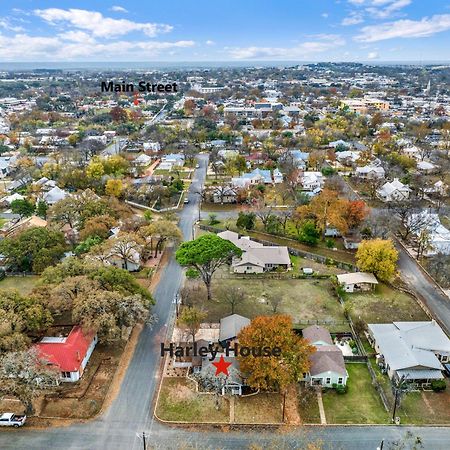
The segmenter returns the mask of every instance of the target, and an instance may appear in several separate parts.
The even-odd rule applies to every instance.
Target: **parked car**
[[[26,420],[26,415],[17,415],[13,413],[3,413],[0,417],[0,426],[5,426],[20,427],[24,425]]]
[[[183,203],[186,204],[190,203],[189,202],[189,199],[187,198],[185,198]]]
[[[195,167],[197,168],[195,169],[197,169],[201,168],[200,167],[199,163],[198,165],[197,163]]]

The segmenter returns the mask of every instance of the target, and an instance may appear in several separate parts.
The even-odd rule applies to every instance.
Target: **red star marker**
[[[215,375],[217,376],[221,373],[226,374],[224,375],[229,376],[228,370],[229,369],[227,368],[233,364],[230,362],[226,362],[222,354],[219,361],[220,362],[213,362],[212,364],[216,367],[216,371]]]
[[[133,102],[135,106],[139,105],[138,95],[136,92],[134,95],[134,102]]]

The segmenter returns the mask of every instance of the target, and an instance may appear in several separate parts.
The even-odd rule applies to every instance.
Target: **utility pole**
[[[143,446],[144,450],[146,450],[146,439],[145,432],[142,432],[143,444]]]

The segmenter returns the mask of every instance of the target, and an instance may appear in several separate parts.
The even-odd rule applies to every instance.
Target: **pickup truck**
[[[13,413],[5,413],[1,415],[0,416],[0,426],[8,426],[19,427],[23,426],[26,420],[26,416],[24,415],[17,415]]]

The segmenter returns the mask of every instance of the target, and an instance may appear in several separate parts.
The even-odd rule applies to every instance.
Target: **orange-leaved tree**
[[[280,350],[279,356],[271,354],[270,356],[256,356],[252,354],[248,356],[238,356],[241,371],[245,376],[248,385],[256,389],[269,390],[278,389],[283,391],[290,385],[297,382],[303,378],[302,374],[309,371],[310,365],[310,355],[316,350],[308,342],[293,331],[291,317],[286,315],[275,315],[273,316],[261,316],[254,318],[248,326],[241,330],[238,337],[240,347],[252,347],[256,349],[268,347],[272,350],[277,346]]]

